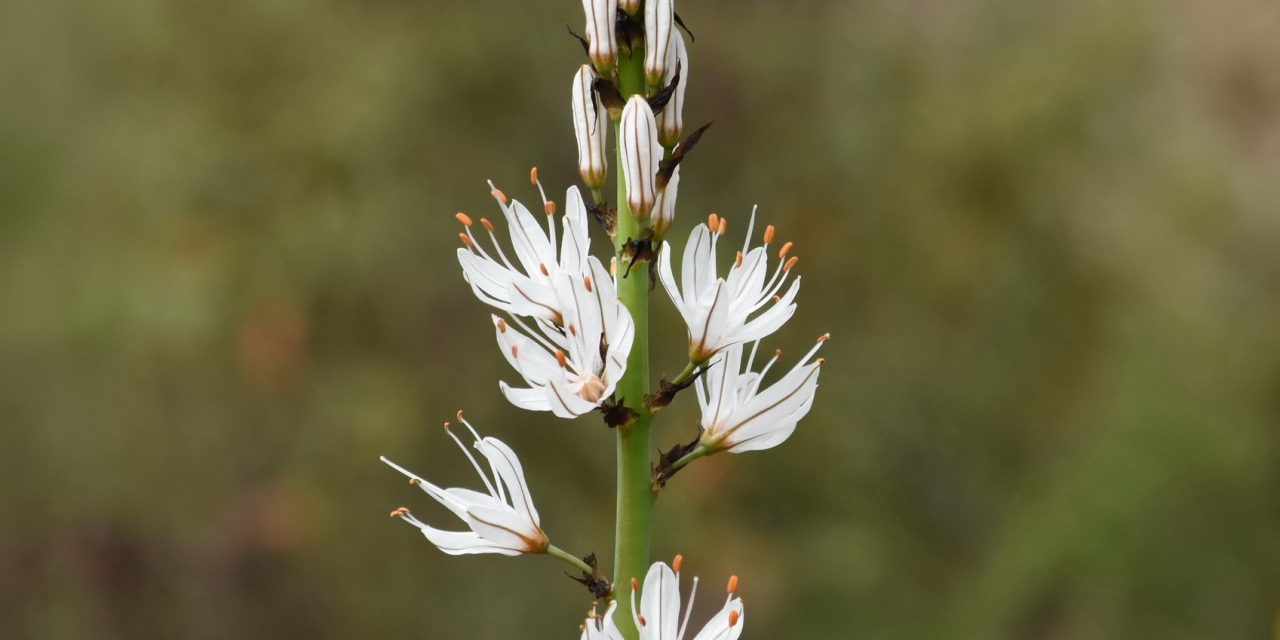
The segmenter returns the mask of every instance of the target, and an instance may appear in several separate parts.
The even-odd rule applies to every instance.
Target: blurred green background
[[[713,210],[729,217],[735,243],[753,204],[798,248],[804,280],[798,315],[770,342],[796,356],[822,331],[833,333],[816,406],[784,448],[702,461],[677,478],[659,503],[655,556],[686,555],[686,573],[704,577],[698,621],[716,604],[726,575],[741,574],[751,638],[1269,638],[1280,602],[1280,10],[1274,0],[962,0],[686,2],[678,8],[694,32],[686,123],[716,122],[684,166],[675,238]],[[548,531],[561,547],[611,555],[612,437],[594,418],[571,423],[515,410],[497,394],[497,380],[515,377],[494,346],[487,313],[460,280],[454,211],[495,216],[486,177],[524,201],[537,200],[526,173],[535,163],[558,201],[576,178],[567,91],[582,50],[563,31],[582,22],[578,2],[407,0],[47,0],[0,5],[0,638],[573,638],[589,600],[550,558],[448,558],[386,512],[402,504],[439,523],[449,518],[376,460],[383,453],[444,484],[473,484],[473,472],[437,426],[458,409],[521,452]],[[683,335],[659,296],[654,373],[680,369]],[[688,437],[697,410],[692,396],[679,398],[655,433],[662,447]]]

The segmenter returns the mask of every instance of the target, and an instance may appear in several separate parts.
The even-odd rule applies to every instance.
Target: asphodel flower
[[[409,478],[411,482],[453,513],[467,525],[469,531],[446,531],[427,525],[416,518],[403,506],[390,513],[418,528],[427,539],[445,553],[452,555],[491,553],[512,556],[531,553],[544,553],[550,542],[540,527],[539,516],[534,506],[519,459],[506,444],[493,437],[481,438],[459,412],[458,418],[476,439],[474,446],[485,458],[492,473],[492,478],[445,422],[446,431],[462,450],[482,479],[486,492],[460,488],[442,488],[425,480],[384,457],[382,461]]]
[[[627,309],[617,298],[616,285],[609,272],[595,257],[588,257],[590,274],[582,276],[561,272],[554,278],[557,306],[564,316],[558,325],[535,318],[533,327],[515,319],[517,326],[493,315],[498,343],[507,359],[530,387],[517,389],[502,381],[499,388],[513,405],[532,411],[550,411],[560,417],[571,418],[590,412],[611,396],[625,370],[634,337],[634,325]]]
[[[482,302],[508,313],[560,323],[563,316],[553,284],[558,274],[565,273],[580,277],[589,273],[587,262],[589,243],[585,206],[577,187],[567,189],[565,210],[561,220],[560,248],[557,256],[556,244],[555,203],[546,199],[534,168],[530,176],[541,192],[546,220],[545,230],[530,211],[518,201],[511,200],[490,182],[493,197],[500,205],[506,220],[516,261],[510,259],[495,236],[495,227],[487,218],[480,218],[480,224],[489,235],[491,250],[486,250],[474,235],[472,218],[461,212],[455,216],[465,227],[460,236],[464,246],[456,252],[465,279]]]
[[[663,190],[658,193],[650,215],[650,221],[656,237],[660,238],[664,236],[674,219],[680,176],[680,167],[678,164],[674,170],[672,176]]]
[[[656,195],[655,190],[656,176],[663,153],[658,141],[656,120],[648,103],[642,96],[637,95],[630,98],[622,112],[619,133],[619,143],[623,176],[625,181],[628,204],[633,214],[639,217],[648,215],[654,203]]]
[[[668,242],[663,241],[658,267],[659,278],[685,321],[688,331],[690,361],[702,365],[718,352],[733,345],[758,340],[773,333],[793,315],[800,282],[798,275],[779,296],[798,258],[789,255],[793,245],[787,241],[778,252],[779,264],[770,274],[768,267],[768,251],[775,234],[775,228],[770,224],[763,233],[763,246],[750,247],[750,238],[754,223],[754,209],[746,240],[725,277],[717,277],[716,246],[727,225],[726,220],[712,213],[706,223],[695,227],[684,250],[680,286],[676,284],[671,265],[672,248]]]
[[[673,80],[678,61],[680,80],[669,100],[657,116],[660,143],[665,147],[674,147],[679,143],[683,131],[682,114],[689,74],[689,63],[687,51],[683,36],[678,30],[673,30],[670,44],[663,83],[664,87]]]
[[[830,336],[823,334],[813,348],[782,378],[762,390],[760,383],[782,353],[778,350],[758,373],[752,367],[759,342],[753,343],[745,364],[742,357],[746,346],[740,343],[727,348],[715,357],[702,377],[694,383],[701,412],[701,436],[698,444],[712,453],[720,451],[735,453],[771,448],[785,441],[794,431],[799,420],[807,414],[813,402],[823,358],[811,359]]]
[[[608,74],[615,66],[617,51],[615,19],[619,4],[618,0],[582,0],[586,20],[585,35],[588,42],[588,55],[596,69],[603,74]]]
[[[574,78],[571,103],[575,136],[578,153],[578,168],[581,178],[589,188],[598,189],[603,185],[607,174],[606,134],[608,127],[608,115],[592,88],[595,75],[590,65],[582,65]]]
[[[631,593],[633,616],[641,640],[682,640],[687,630],[699,579],[694,578],[692,587],[682,620],[680,615],[681,603],[679,576],[682,558],[677,555],[670,568],[663,562],[654,562],[645,578],[640,603],[636,607],[636,592],[642,589],[633,577]],[[731,576],[728,582],[726,600],[720,611],[709,620],[692,640],[735,640],[741,635],[745,616],[743,602],[736,595],[738,584],[738,576]],[[601,636],[613,640],[611,636]]]
[[[603,616],[597,615],[594,609],[590,612],[582,627],[582,633],[579,640],[624,640],[624,637],[612,619],[618,604],[615,599],[609,605]]]
[[[666,77],[668,63],[670,59],[669,50],[672,45],[674,26],[674,13],[673,0],[647,0],[644,7],[645,41],[645,53],[644,70],[646,83],[650,86],[656,86],[662,83]]]

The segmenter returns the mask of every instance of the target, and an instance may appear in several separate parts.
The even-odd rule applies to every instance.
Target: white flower
[[[673,0],[648,0],[644,6],[645,42],[645,55],[644,70],[646,83],[651,86],[656,86],[663,82],[670,58],[668,49],[672,46],[673,19],[674,15]]]
[[[563,271],[555,276],[556,307],[564,314],[558,325],[535,318],[536,329],[513,318],[523,332],[497,316],[493,317],[499,344],[508,360],[531,387],[514,388],[501,381],[500,388],[509,401],[521,408],[534,411],[550,411],[560,417],[571,418],[590,412],[610,396],[625,371],[634,336],[634,325],[627,309],[617,298],[616,286],[608,271],[595,257],[588,257],[590,275],[576,276]]]
[[[655,233],[655,237],[662,238],[674,220],[680,174],[680,168],[678,164],[674,170],[672,176],[665,187],[657,196],[650,217],[650,221]]]
[[[780,262],[770,275],[768,271],[768,246],[773,240],[774,226],[768,226],[763,235],[764,245],[752,249],[749,245],[755,210],[744,244],[725,278],[717,277],[716,244],[726,227],[725,220],[713,213],[706,224],[699,224],[693,231],[684,252],[680,287],[676,285],[671,265],[671,246],[663,241],[659,263],[659,277],[688,327],[690,359],[697,364],[704,363],[721,350],[735,344],[758,340],[772,333],[793,315],[801,278],[796,277],[782,295],[778,296],[797,258],[787,256],[793,245],[788,241],[778,252]]]
[[[581,178],[588,187],[598,190],[603,184],[607,175],[606,142],[606,134],[608,126],[608,115],[592,88],[595,75],[590,65],[582,65],[574,78],[571,103],[575,136],[578,152],[578,167]]]
[[[416,526],[429,541],[446,553],[453,555],[491,553],[512,556],[528,553],[543,553],[550,543],[542,529],[518,458],[506,444],[492,437],[481,438],[459,412],[458,417],[476,439],[474,446],[486,458],[493,475],[491,479],[454,433],[445,428],[471,462],[481,477],[488,493],[461,488],[443,489],[423,479],[383,457],[382,461],[406,476],[416,485],[466,523],[470,531],[446,531],[432,527],[418,520],[404,507],[397,509],[390,514]]]
[[[678,555],[673,563],[675,571],[664,563],[658,562],[652,565],[644,581],[639,607],[634,603],[638,586],[634,581],[631,595],[633,615],[641,640],[682,640],[687,629],[697,587],[698,579],[694,578],[693,585],[682,621],[680,615],[679,572],[681,559]],[[728,582],[728,595],[722,609],[695,635],[693,640],[735,640],[741,635],[744,619],[744,607],[741,599],[736,596],[738,579],[733,575]]]
[[[682,114],[689,74],[689,60],[683,36],[678,30],[673,30],[663,82],[664,87],[673,80],[678,60],[680,73],[680,80],[670,99],[657,116],[659,128],[659,141],[665,147],[673,147],[679,143],[682,132]]]
[[[829,336],[823,335],[812,349],[782,378],[762,391],[761,382],[781,353],[777,351],[759,372],[751,371],[758,342],[753,344],[745,366],[741,363],[744,345],[740,343],[726,349],[714,359],[704,375],[694,384],[702,414],[700,444],[712,452],[725,451],[736,453],[770,448],[784,442],[793,432],[798,422],[810,410],[817,387],[822,358],[809,362]]]
[[[603,616],[598,616],[593,609],[584,623],[580,640],[624,640],[624,637],[613,621],[613,615],[618,605],[615,599],[609,606]]]
[[[510,200],[490,182],[493,195],[501,207],[507,222],[516,262],[510,260],[494,235],[494,225],[484,218],[479,219],[490,238],[493,253],[485,250],[472,233],[473,219],[460,212],[456,217],[465,227],[460,237],[465,245],[456,252],[465,278],[481,301],[508,313],[538,318],[558,323],[562,317],[553,283],[557,275],[563,272],[580,277],[588,272],[587,263],[589,244],[585,206],[576,186],[568,188],[558,257],[556,251],[555,204],[542,195],[548,222],[545,231],[529,210],[517,200]],[[536,180],[536,167],[531,174],[541,193],[541,184]]]
[[[585,36],[588,42],[588,55],[596,69],[605,74],[609,73],[614,68],[617,52],[615,23],[619,0],[583,0],[583,6],[586,19]]]
[[[655,199],[655,183],[663,148],[659,146],[656,122],[651,108],[643,96],[635,95],[628,101],[622,112],[619,133],[621,169],[625,180],[628,203],[633,214],[637,216],[648,215]]]

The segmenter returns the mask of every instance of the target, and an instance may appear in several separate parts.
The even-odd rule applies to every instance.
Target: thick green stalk
[[[626,240],[639,238],[648,225],[648,220],[637,219],[629,209],[619,152],[615,173],[617,177],[617,218],[615,246],[618,256],[618,296],[629,310],[635,325],[635,338],[625,374],[617,386],[617,393],[626,405],[639,415],[633,423],[619,428],[617,435],[617,503],[614,569],[614,593],[619,605],[615,621],[628,639],[639,638],[631,616],[630,581],[633,577],[642,579],[648,567],[650,551],[650,531],[654,495],[650,487],[651,415],[644,406],[643,397],[648,392],[649,370],[648,327],[648,263],[637,263],[628,275],[622,252]],[[620,52],[618,64],[620,91],[625,98],[644,91],[643,52],[637,49],[629,57]]]

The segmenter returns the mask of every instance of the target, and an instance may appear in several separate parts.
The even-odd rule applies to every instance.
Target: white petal
[[[737,640],[741,634],[745,623],[745,612],[741,599],[733,598],[728,601],[723,609],[714,616],[692,640]],[[735,624],[730,625],[731,611],[737,611],[737,619]]]
[[[677,637],[680,613],[680,596],[677,576],[665,563],[656,562],[651,567],[644,580],[639,610],[646,620],[647,637],[664,639]]]
[[[510,556],[522,555],[522,550],[493,545],[472,531],[460,532],[445,531],[424,525],[420,529],[425,537],[443,552],[450,555],[462,555],[488,553],[493,553]]]

